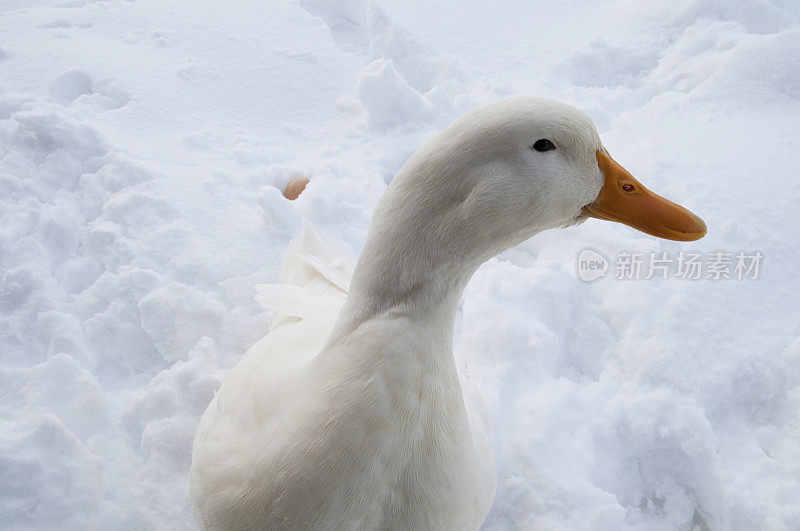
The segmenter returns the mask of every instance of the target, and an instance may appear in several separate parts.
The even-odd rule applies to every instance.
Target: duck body
[[[190,477],[191,500],[197,522],[206,529],[478,529],[493,503],[496,481],[487,420],[472,395],[465,401],[453,357],[453,322],[462,290],[481,263],[543,230],[578,223],[591,214],[648,228],[652,234],[667,231],[637,210],[629,217],[621,193],[607,190],[619,175],[641,186],[609,157],[606,171],[597,166],[606,152],[590,119],[572,107],[538,98],[514,98],[471,111],[420,148],[393,179],[376,209],[364,249],[349,280],[349,272],[325,239],[307,230],[293,246],[281,274],[281,284],[262,293],[266,303],[282,315],[231,372],[203,416],[195,436]],[[667,219],[681,208],[669,202],[658,214],[671,223],[670,233],[689,234],[688,229]]]
[[[346,301],[326,281],[309,273],[298,282],[323,297],[330,307],[314,315],[280,322],[233,369],[202,419],[194,447],[192,474],[193,503],[203,527],[215,529],[477,529],[491,506],[495,488],[495,470],[485,418],[467,412],[452,353],[453,320],[466,278],[440,282],[438,278],[406,280],[411,289],[403,289],[397,281],[381,286],[385,278],[378,260],[359,261]],[[299,254],[318,254],[319,237],[308,239]]]
[[[473,529],[479,527],[494,498],[495,472],[485,420],[479,414],[468,415],[452,355],[452,325],[458,297],[448,297],[441,306],[421,308],[413,302],[395,305],[359,323],[354,330],[335,331],[336,303],[344,300],[328,285],[327,299],[333,303],[325,314],[282,322],[250,349],[228,377],[202,419],[195,443],[191,481],[194,507],[201,526],[216,529]],[[324,286],[325,280],[313,279]]]

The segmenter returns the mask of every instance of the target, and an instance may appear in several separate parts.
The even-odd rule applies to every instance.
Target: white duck
[[[452,353],[453,323],[458,301],[467,282],[482,262],[544,230],[571,225],[591,216],[622,222],[654,235],[679,240],[695,240],[705,235],[705,224],[692,213],[648,191],[608,156],[590,119],[572,107],[544,99],[514,98],[471,111],[421,147],[394,178],[376,209],[366,243],[347,290],[347,268],[335,262],[338,250],[307,231],[290,253],[282,273],[283,286],[261,287],[260,299],[286,316],[273,323],[271,332],[249,350],[227,378],[201,420],[194,443],[191,473],[191,498],[198,523],[207,529],[477,529],[493,503],[496,477],[485,418],[467,412]]]

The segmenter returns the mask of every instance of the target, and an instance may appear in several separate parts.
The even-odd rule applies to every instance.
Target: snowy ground
[[[456,342],[457,362],[488,400],[498,465],[498,492],[485,529],[799,529],[800,525],[800,179],[800,8],[794,0],[677,0],[654,2],[516,2],[363,0],[181,1],[3,0],[0,8],[0,527],[16,529],[188,529],[194,526],[186,497],[190,444],[197,421],[228,368],[267,330],[267,313],[253,300],[254,284],[274,281],[287,243],[308,220],[360,250],[375,203],[396,171],[422,142],[468,109],[514,94],[542,95],[574,104],[593,117],[609,151],[646,185],[699,213],[710,227],[706,239],[690,244],[659,241],[622,226],[591,221],[579,227],[543,234],[482,266],[465,293]],[[625,252],[761,252],[764,257],[758,280],[615,280],[613,273],[590,284],[577,279],[577,255],[589,246],[610,259]],[[312,184],[295,204],[282,199],[278,190],[295,175],[312,175]]]

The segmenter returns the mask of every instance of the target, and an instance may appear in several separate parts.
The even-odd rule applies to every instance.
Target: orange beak
[[[688,210],[650,191],[640,183],[625,169],[605,153],[597,152],[598,164],[606,180],[596,200],[584,207],[584,213],[592,217],[619,222],[656,237],[680,241],[694,241],[703,237],[707,230],[703,220]]]

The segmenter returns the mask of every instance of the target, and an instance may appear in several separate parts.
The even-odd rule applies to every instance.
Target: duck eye
[[[544,139],[540,139],[535,142],[532,147],[537,151],[543,152],[556,149],[554,144],[550,140]]]

